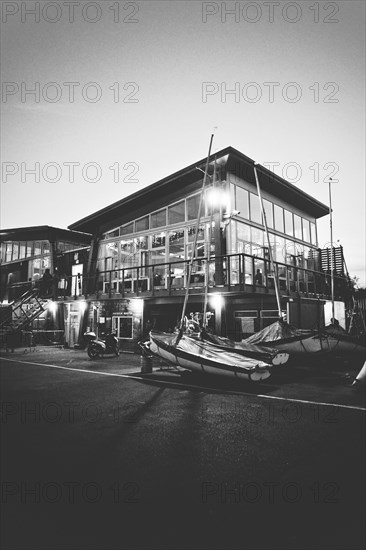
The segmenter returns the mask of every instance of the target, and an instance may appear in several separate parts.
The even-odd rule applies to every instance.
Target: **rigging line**
[[[214,134],[211,134],[209,148],[203,181],[202,189],[200,197],[197,218],[196,229],[192,248],[192,252],[188,270],[188,278],[186,287],[186,291],[184,301],[179,328],[179,332],[174,345],[178,344],[183,334],[183,330],[185,313],[188,301],[190,283],[196,249],[197,244],[200,221],[204,192],[208,175],[208,170],[211,152],[212,145]]]
[[[275,291],[278,309],[278,314],[280,319],[282,318],[282,314],[281,309],[279,292],[278,285],[278,277],[277,266],[275,266],[273,258],[272,250],[270,242],[267,221],[266,214],[264,209],[262,197],[261,192],[256,166],[254,163],[254,172],[257,188],[261,210],[263,218],[267,239],[270,260],[274,274],[274,279]]]
[[[209,267],[211,252],[212,233],[213,229],[213,207],[211,204],[210,221],[210,235],[209,248],[207,256],[207,260],[205,272],[205,293],[204,298],[203,321],[203,328],[205,329],[207,326],[207,307],[208,297],[209,275]],[[214,167],[213,182],[212,180],[213,185],[213,189],[215,189],[216,181],[216,156],[215,154],[214,163]]]

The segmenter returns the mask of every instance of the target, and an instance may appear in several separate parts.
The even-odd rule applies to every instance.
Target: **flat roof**
[[[141,216],[162,206],[167,197],[183,191],[193,190],[202,179],[202,174],[197,168],[205,169],[206,157],[198,161],[94,213],[70,225],[70,229],[96,234],[101,233]],[[329,207],[325,205],[287,181],[230,146],[210,156],[210,164],[212,168],[215,161],[228,172],[236,174],[255,186],[254,169],[255,163],[259,177],[261,189],[279,198],[289,204],[294,206],[315,218],[319,218],[329,214]]]

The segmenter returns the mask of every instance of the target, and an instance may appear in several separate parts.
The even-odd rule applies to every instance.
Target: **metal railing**
[[[280,291],[283,295],[300,294],[330,298],[331,290],[330,274],[306,267],[291,265],[274,261],[275,272],[272,268],[269,259],[242,253],[219,256],[195,258],[189,287],[203,293],[207,280],[209,288],[221,288],[226,291],[267,292],[274,292],[274,277],[277,276]],[[112,270],[101,271],[87,277],[79,275],[55,278],[49,286],[47,296],[57,300],[62,300],[92,297],[100,299],[130,296],[166,294],[173,295],[185,290],[188,283],[188,268],[189,260],[178,261],[126,267]],[[335,298],[344,298],[349,288],[349,281],[346,277],[335,276]],[[19,297],[32,287],[29,282],[8,285],[13,297]],[[46,296],[39,285],[39,296]]]

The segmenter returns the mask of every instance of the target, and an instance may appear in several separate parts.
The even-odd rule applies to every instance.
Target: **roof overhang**
[[[70,225],[70,229],[96,234],[100,234],[164,206],[169,201],[178,199],[201,188],[203,175],[199,169],[204,170],[208,158],[204,158],[187,167],[92,214]],[[257,165],[257,170],[259,177],[261,189],[283,200],[315,218],[319,218],[329,213],[328,207],[261,165]],[[215,159],[217,164],[227,172],[236,174],[255,186],[254,171],[255,161],[251,159],[232,147],[228,147],[210,156],[210,173],[212,173]]]
[[[91,235],[84,232],[52,227],[53,226],[42,225],[44,226],[36,226],[16,228],[6,229],[0,229],[0,241],[43,240],[53,241],[62,240],[73,243],[74,242],[78,244],[90,244],[91,239]]]

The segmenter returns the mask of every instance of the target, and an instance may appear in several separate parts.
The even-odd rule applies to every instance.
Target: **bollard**
[[[152,356],[142,355],[141,354],[140,361],[141,369],[141,373],[152,373],[152,366],[153,360]]]

